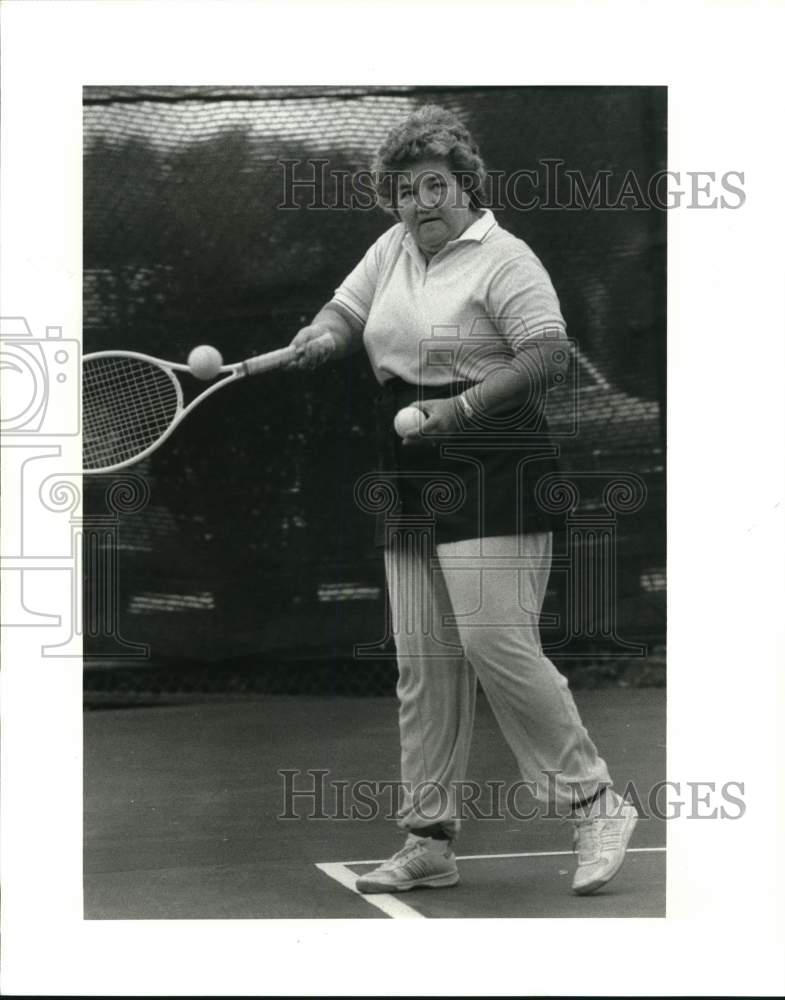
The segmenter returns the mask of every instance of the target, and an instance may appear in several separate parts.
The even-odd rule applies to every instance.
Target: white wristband
[[[475,411],[469,401],[466,397],[465,393],[461,393],[457,397],[464,415],[467,419],[472,420],[475,416]]]

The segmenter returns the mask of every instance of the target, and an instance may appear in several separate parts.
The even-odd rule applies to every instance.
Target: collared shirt
[[[490,210],[485,209],[476,221],[427,261],[402,222],[391,227],[371,246],[361,261],[335,292],[333,301],[353,313],[364,326],[363,341],[376,377],[380,384],[396,376],[409,383],[436,386],[458,381],[479,382],[491,368],[513,357],[525,340],[543,335],[564,337],[565,326],[556,294],[545,268],[527,244],[499,226]]]

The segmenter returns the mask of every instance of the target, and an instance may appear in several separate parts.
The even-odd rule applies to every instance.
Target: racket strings
[[[105,468],[124,462],[139,455],[151,446],[168,430],[180,410],[181,400],[177,384],[167,369],[142,359],[125,357],[102,357],[84,359],[82,378],[83,430],[83,467],[89,470]]]

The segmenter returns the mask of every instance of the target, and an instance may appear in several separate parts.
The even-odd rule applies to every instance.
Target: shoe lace
[[[394,867],[399,863],[409,857],[414,853],[418,853],[422,850],[420,841],[410,836],[402,848],[380,866],[381,868],[387,870]]]

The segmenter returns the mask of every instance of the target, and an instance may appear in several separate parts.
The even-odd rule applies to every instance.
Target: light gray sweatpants
[[[399,823],[405,829],[441,822],[452,836],[459,828],[454,791],[456,782],[465,782],[472,734],[477,678],[480,682],[524,780],[542,803],[550,802],[563,816],[576,799],[592,796],[601,786],[611,784],[606,765],[584,729],[566,680],[542,652],[538,623],[551,565],[552,533],[465,540],[436,546],[435,553],[405,537],[385,550],[385,562],[399,670],[398,686],[402,781],[405,789]]]

